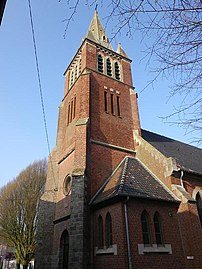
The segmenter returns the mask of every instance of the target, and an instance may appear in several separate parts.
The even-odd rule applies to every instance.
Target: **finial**
[[[95,9],[97,12],[98,5],[98,1],[100,0],[96,0],[96,4]]]
[[[118,43],[117,51],[116,52],[121,55],[127,58],[129,57],[127,55],[121,46],[121,43]]]

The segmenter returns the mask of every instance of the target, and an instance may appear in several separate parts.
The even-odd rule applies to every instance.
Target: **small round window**
[[[64,187],[63,185],[64,189],[64,194],[66,195],[70,194],[72,183],[72,179],[70,175],[66,176],[66,177],[64,181]]]

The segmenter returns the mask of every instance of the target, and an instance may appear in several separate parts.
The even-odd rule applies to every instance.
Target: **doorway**
[[[59,264],[59,268],[62,269],[68,269],[68,264],[69,248],[69,235],[67,230],[64,230],[61,236],[60,243],[60,249]]]

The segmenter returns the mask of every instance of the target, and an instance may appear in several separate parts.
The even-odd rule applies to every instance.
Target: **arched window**
[[[112,92],[110,95],[111,111],[112,115],[115,115],[114,104],[114,95]]]
[[[109,211],[106,216],[105,223],[105,228],[106,242],[106,246],[108,247],[112,246],[113,242],[112,241],[112,223],[111,214],[110,216]]]
[[[148,215],[146,211],[143,211],[141,215],[141,219],[142,231],[143,241],[144,245],[149,245],[151,244],[150,233],[149,224],[149,220]]]
[[[79,60],[79,75],[81,72],[81,57]]]
[[[64,180],[63,185],[63,191],[66,196],[70,194],[72,186],[72,179],[71,175],[67,175]]]
[[[101,215],[99,215],[98,220],[98,248],[101,249],[103,248],[103,220]]]
[[[74,76],[74,80],[76,80],[78,76],[78,66],[76,64],[75,69]]]
[[[118,80],[120,80],[120,68],[118,63],[116,61],[114,66],[115,72],[115,78]]]
[[[70,116],[70,123],[73,119],[73,98],[71,101],[71,105]]]
[[[103,69],[104,71],[103,66],[103,58],[99,53],[98,58],[98,71],[102,73],[103,73]]]
[[[202,199],[200,194],[199,191],[196,195],[196,203],[199,217],[199,219],[202,227]]]
[[[112,76],[112,67],[111,62],[109,58],[108,57],[106,61],[107,69],[107,74],[108,76]]]
[[[74,97],[74,105],[73,118],[75,118],[76,114],[76,97]]]
[[[59,261],[59,268],[62,269],[68,269],[68,264],[69,248],[69,235],[67,230],[63,231],[63,232],[61,236],[60,243]]]
[[[120,96],[118,95],[116,96],[117,106],[117,116],[120,117],[121,116],[120,103]]]
[[[107,114],[108,110],[108,92],[106,91],[104,91],[104,110]]]
[[[73,84],[74,82],[74,70],[71,70],[70,79],[70,88]]]
[[[70,115],[71,107],[69,102],[68,107],[68,119],[67,124],[71,123],[70,122]]]
[[[154,224],[155,232],[156,244],[158,245],[162,245],[163,243],[162,229],[161,224],[161,220],[160,216],[158,212],[157,211],[154,215]]]

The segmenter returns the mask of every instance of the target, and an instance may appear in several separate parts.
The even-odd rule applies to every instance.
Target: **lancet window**
[[[108,76],[112,76],[112,66],[111,61],[108,57],[106,61],[107,69],[107,74]]]
[[[121,80],[121,70],[120,63],[118,61],[114,61],[109,57],[104,57],[100,52],[97,56],[97,71],[106,75],[110,77],[112,77],[116,79],[117,80]]]
[[[103,64],[103,58],[101,54],[99,54],[98,57],[98,71],[102,73],[103,73],[104,69]]]

